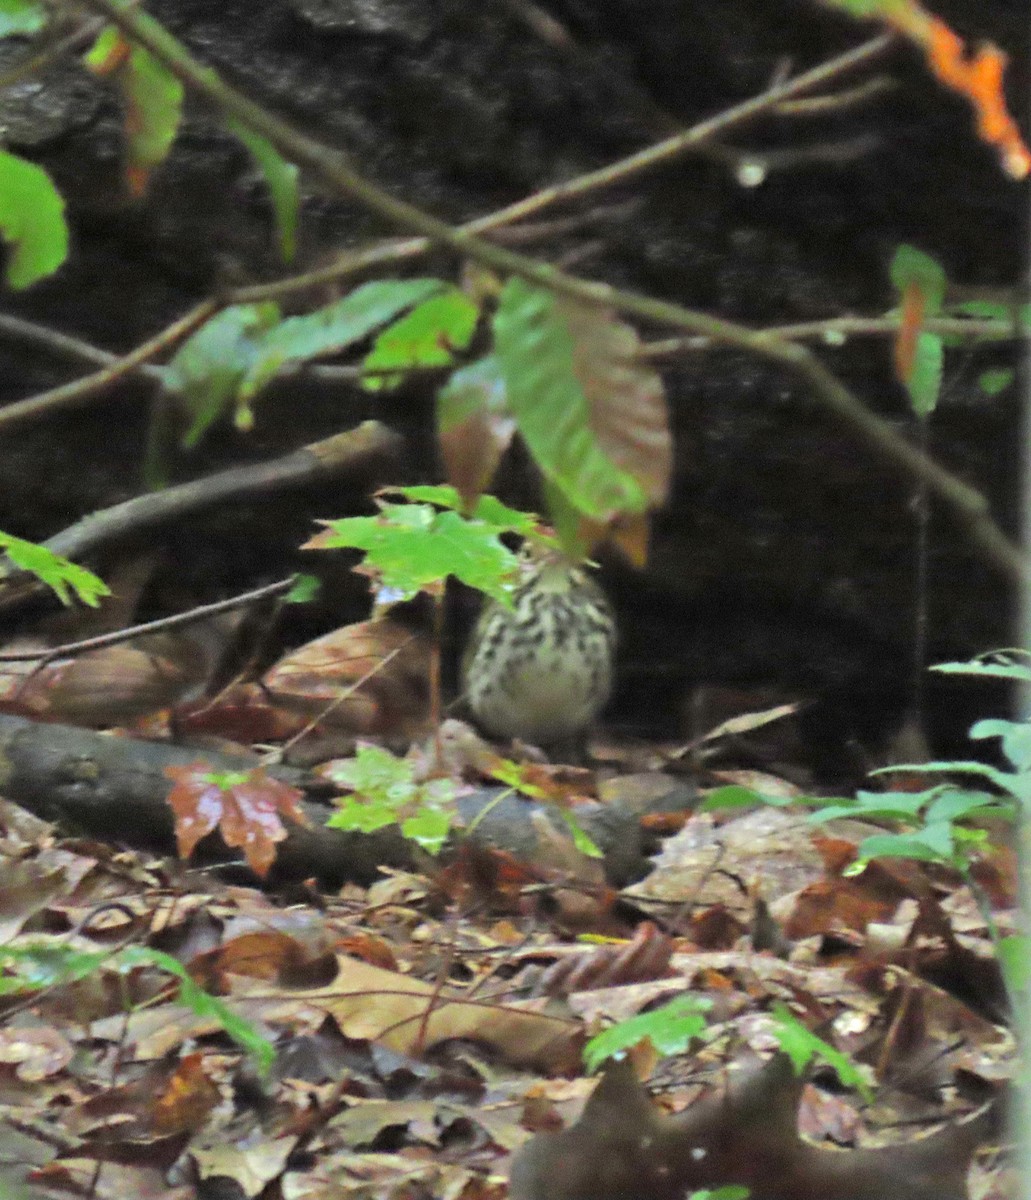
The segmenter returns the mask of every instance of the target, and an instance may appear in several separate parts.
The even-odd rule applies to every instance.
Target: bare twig
[[[717,343],[764,356],[804,382],[823,406],[845,423],[870,451],[901,475],[925,481],[930,492],[960,526],[984,560],[1014,579],[1022,580],[1029,570],[1029,560],[992,520],[985,497],[914,448],[886,422],[871,411],[805,348],[675,304],[567,274],[550,265],[492,244],[388,193],[362,175],[345,154],[322,146],[226,84],[213,69],[203,66],[163,26],[125,0],[83,0],[90,9],[107,14],[127,35],[150,51],[182,81],[197,90],[230,115],[267,138],[276,149],[336,192],[358,201],[390,223],[409,230],[505,274],[512,274],[582,303],[600,305],[656,323],[711,337]],[[739,120],[786,98],[789,85],[773,89],[679,135],[648,148],[610,168],[586,175],[568,185],[540,193],[537,206],[525,202],[518,215],[524,216],[560,195],[564,199],[618,181],[673,157],[726,123],[730,113]],[[809,90],[825,82],[830,74],[871,61],[893,42],[886,34],[806,74]],[[797,79],[790,95],[800,92]]]
[[[116,359],[93,374],[8,405],[0,410],[0,429],[5,429],[51,412],[85,402],[130,374],[189,334],[218,310],[220,304],[214,300],[205,300],[176,322],[123,357]]]
[[[158,526],[219,503],[312,483],[316,480],[356,471],[397,452],[401,437],[377,421],[367,421],[353,429],[299,449],[271,461],[233,468],[154,493],[142,495],[92,514],[43,543],[51,552],[71,558],[80,558],[104,545]],[[7,560],[0,560],[0,581],[22,583],[27,577],[35,587],[38,582]],[[24,595],[17,591],[14,600],[19,602]]]
[[[894,336],[900,328],[900,317],[895,314],[881,317],[840,317],[801,323],[766,327],[755,332],[784,341],[820,340],[829,346],[842,345],[851,336]],[[1012,322],[995,319],[932,317],[926,319],[922,326],[923,331],[944,335],[955,335],[1002,342],[1023,340],[1027,334]],[[703,337],[693,336],[652,341],[641,346],[638,352],[639,358],[658,359],[712,348],[712,341]]]
[[[38,660],[40,669],[58,658],[70,658],[95,650],[123,643],[138,637],[189,625],[216,615],[255,603],[267,598],[284,594],[294,585],[296,575],[224,600],[195,607],[186,612],[136,625],[112,632],[56,646],[43,651],[0,652],[0,662],[10,662]]]

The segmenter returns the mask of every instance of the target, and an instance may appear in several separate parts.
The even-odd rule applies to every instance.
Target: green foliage
[[[467,348],[474,332],[479,315],[479,308],[458,288],[448,287],[429,298],[381,332],[363,363],[363,370],[368,373],[377,372],[363,380],[363,387],[372,392],[397,386],[404,377],[399,372],[415,368],[446,367],[454,362],[454,351]]]
[[[375,281],[359,287],[344,298],[310,314],[282,320],[278,306],[271,302],[227,307],[210,319],[180,347],[166,369],[165,394],[176,399],[189,424],[181,442],[184,448],[194,448],[212,424],[232,410],[235,427],[246,432],[254,426],[253,400],[285,364],[298,363],[342,350],[361,341],[400,312],[445,286],[434,278],[396,281]],[[152,487],[161,482],[165,464],[160,459],[168,439],[166,425],[176,411],[170,408],[151,432],[152,450],[146,473]],[[285,213],[280,223],[282,238],[286,236]],[[255,143],[252,147],[256,155],[261,148]],[[285,209],[292,202],[283,199]]]
[[[32,35],[43,29],[47,23],[49,15],[45,6],[36,0],[0,0],[0,38],[16,35]]]
[[[82,602],[92,607],[97,607],[102,597],[110,594],[110,590],[101,579],[88,570],[41,546],[0,531],[0,545],[16,566],[33,574],[54,591],[63,604],[71,605],[73,593]]]
[[[362,285],[340,300],[304,316],[287,318],[270,330],[261,342],[259,355],[249,364],[241,385],[241,392],[248,398],[255,396],[284,364],[304,362],[319,357],[340,352],[356,344],[404,310],[422,301],[445,286],[440,280],[428,278],[403,280],[378,280]]]
[[[200,776],[201,780],[211,783],[221,791],[227,792],[247,784],[251,781],[251,771],[226,771],[222,772],[214,771]]]
[[[701,807],[703,811],[714,811],[752,807],[761,804],[773,807],[785,807],[799,804],[798,797],[784,797],[760,793],[742,785],[727,785],[713,790],[707,795]]]
[[[165,159],[176,137],[181,116],[184,88],[180,80],[146,49],[135,43],[129,43],[127,58],[116,74],[127,108],[126,129],[130,187],[139,195],[144,190],[149,173]],[[85,57],[86,65],[101,74],[108,73],[108,62],[116,58],[125,38],[117,27],[109,26],[103,30]]]
[[[1013,934],[998,939],[996,943],[996,951],[1008,993],[1011,997],[1025,994],[1031,986],[1031,937],[1025,934]]]
[[[750,1189],[742,1185],[725,1185],[715,1189],[702,1189],[691,1193],[687,1200],[747,1200],[750,1194]]]
[[[650,1040],[658,1053],[665,1055],[681,1053],[704,1032],[707,1022],[704,1014],[713,1006],[710,998],[685,994],[677,997],[662,1007],[617,1023],[589,1040],[583,1050],[584,1061],[589,1071],[594,1071],[607,1059],[617,1056],[646,1039]]]
[[[366,552],[365,565],[376,573],[383,585],[403,599],[413,597],[418,591],[436,586],[450,575],[508,605],[519,565],[516,557],[500,540],[501,534],[516,533],[525,535],[536,528],[535,517],[509,509],[491,496],[481,497],[473,513],[467,517],[454,510],[462,502],[453,488],[404,488],[403,495],[428,497],[436,504],[450,504],[443,512],[427,503],[394,504],[379,500],[380,512],[375,516],[326,520],[327,531],[306,544],[313,549],[356,548]]]
[[[205,991],[196,984],[179,961],[168,954],[146,947],[127,947],[118,953],[117,960],[123,969],[144,965],[156,966],[179,980],[177,1001],[199,1017],[216,1021],[229,1037],[255,1058],[260,1074],[267,1075],[272,1065],[275,1054],[272,1044],[258,1031],[257,1027],[232,1010],[225,1002]]]
[[[1011,368],[996,368],[983,371],[978,378],[978,386],[985,395],[996,396],[1009,387],[1015,381],[1015,371]]]
[[[68,985],[89,977],[111,959],[110,951],[83,951],[63,942],[42,941],[34,944],[0,947],[0,995],[5,996]]]
[[[0,151],[0,235],[9,246],[5,274],[8,285],[19,291],[55,272],[67,257],[69,236],[64,214],[64,203],[45,170],[5,151]]]
[[[354,759],[334,762],[326,772],[332,782],[349,789],[354,795],[337,800],[338,810],[326,823],[331,827],[356,832],[369,833],[389,825],[399,824],[402,835],[416,842],[430,853],[437,854],[448,838],[454,814],[456,784],[449,779],[438,779],[422,782],[415,780],[415,767],[410,761],[398,758],[378,746],[359,746]]]
[[[514,277],[505,285],[494,321],[496,353],[508,395],[508,402],[521,434],[544,475],[561,490],[574,508],[592,519],[603,520],[617,513],[644,513],[650,501],[642,485],[607,456],[592,426],[590,405],[577,371],[576,347],[569,323],[554,294]]]
[[[301,573],[297,575],[289,591],[283,598],[283,603],[296,604],[306,604],[313,600],[321,588],[321,580],[315,576]]]
[[[587,832],[581,826],[572,811],[555,801],[553,793],[532,780],[532,771],[527,771],[527,766],[508,759],[500,758],[492,765],[490,772],[492,779],[507,785],[516,792],[550,806],[567,827],[577,850],[588,857],[603,859],[604,854]]]
[[[904,302],[912,290],[919,292],[922,302],[921,320],[941,314],[947,284],[947,279],[943,268],[930,256],[912,246],[902,244],[897,250],[890,267],[891,280]],[[941,386],[944,361],[944,349],[942,336],[921,329],[916,335],[915,348],[912,363],[903,380],[908,392],[914,413],[921,417],[929,415],[936,408]]]
[[[931,256],[910,245],[902,244],[897,248],[890,267],[891,281],[900,294],[908,288],[916,286],[925,300],[925,316],[941,312],[947,287],[947,276],[941,265]]]
[[[216,1021],[226,1033],[246,1051],[253,1055],[262,1074],[268,1074],[274,1057],[274,1048],[255,1026],[241,1017],[222,1001],[198,987],[178,960],[160,951],[145,947],[125,947],[113,953],[109,951],[82,951],[64,943],[39,942],[35,945],[0,948],[0,996],[68,985],[89,977],[106,965],[124,973],[140,967],[156,967],[179,980],[177,1001],[201,1017]]]
[[[205,432],[232,404],[236,405],[237,427],[248,428],[253,424],[253,415],[243,394],[243,383],[249,371],[263,354],[263,337],[279,319],[279,307],[271,303],[231,306],[219,312],[182,345],[167,367],[164,384],[166,392],[177,397],[191,422],[181,441],[185,448],[195,447]]]
[[[988,300],[967,300],[948,305],[947,310],[950,314],[984,320],[994,320],[1000,323],[999,337],[1010,336],[1010,331],[1014,330],[1025,335],[1031,332],[1031,303],[1011,304]]]
[[[287,264],[295,257],[300,204],[299,170],[295,164],[287,162],[266,138],[250,130],[235,120],[231,119],[226,122],[229,128],[248,150],[264,176],[272,202],[278,233],[281,258]]]
[[[791,1059],[796,1074],[800,1074],[812,1059],[822,1060],[832,1067],[843,1085],[856,1088],[868,1103],[873,1099],[872,1090],[860,1071],[847,1056],[814,1034],[792,1015],[783,1003],[778,1002],[773,1009],[775,1024],[775,1035],[781,1048]]]
[[[899,0],[827,0],[831,5],[841,9],[856,19],[863,20],[890,15],[893,9],[899,8]]]
[[[967,662],[956,662],[933,665],[930,670],[943,674],[955,674],[1002,679],[1025,684],[1031,683],[1031,651],[1020,649],[1006,649],[982,654]]]
[[[985,843],[987,836],[983,830],[964,826],[961,822],[989,815],[1013,818],[1013,806],[985,791],[964,789],[953,783],[946,783],[918,793],[904,792],[859,792],[854,800],[841,800],[817,810],[808,818],[816,824],[847,817],[870,820],[895,820],[909,827],[905,832],[879,834],[866,838],[858,847],[856,859],[845,873],[858,874],[871,859],[893,857],[940,863],[966,874],[974,855]],[[885,770],[948,771],[952,773],[982,773],[982,764],[932,763]]]

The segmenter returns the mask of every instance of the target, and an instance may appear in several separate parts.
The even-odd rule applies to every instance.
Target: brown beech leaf
[[[926,1138],[874,1149],[846,1150],[824,1149],[804,1141],[798,1134],[798,1107],[803,1086],[785,1055],[778,1054],[760,1070],[736,1072],[731,1086],[704,1097],[676,1117],[661,1116],[635,1078],[627,1059],[610,1064],[577,1123],[563,1132],[537,1134],[514,1156],[509,1194],[515,1200],[678,1200],[696,1190],[734,1184],[749,1187],[752,1200],[966,1200],[965,1176],[974,1148],[992,1132],[996,1114],[990,1109],[964,1124],[953,1124]]]
[[[349,1038],[374,1040],[404,1054],[415,1055],[440,1042],[455,1038],[480,1040],[492,1046],[511,1063],[533,1065],[554,1072],[576,1070],[583,1038],[579,1023],[547,1012],[543,1000],[517,1001],[501,1004],[466,998],[459,992],[428,983],[345,956],[338,956],[339,974],[330,986],[303,992],[304,1004],[321,1007],[333,1016],[342,1032]]]
[[[638,926],[632,939],[622,944],[596,946],[562,957],[544,972],[535,990],[539,994],[560,996],[583,990],[617,986],[655,979],[668,974],[673,947],[672,938],[658,929],[652,922],[645,921]]]
[[[447,478],[470,507],[487,487],[504,452],[511,442],[515,431],[515,422],[508,409],[504,386],[493,360],[488,359],[456,371],[438,394],[437,408],[438,440]]]
[[[672,445],[664,387],[659,374],[644,360],[636,357],[641,341],[633,327],[619,319],[613,311],[593,305],[584,305],[559,297],[554,303],[564,319],[573,341],[573,370],[590,406],[590,426],[606,456],[621,470],[632,476],[641,485],[652,507],[660,506],[667,498],[672,470]]]
[[[221,659],[240,619],[237,614],[223,615],[186,626],[137,638],[131,641],[94,650],[71,659],[58,660],[26,675],[17,688],[4,687],[4,706],[10,711],[19,711],[37,718],[97,728],[125,723],[198,697]]]
[[[163,773],[175,783],[167,798],[175,817],[175,828],[180,857],[187,859],[203,837],[218,828],[227,846],[242,848],[251,868],[260,876],[266,875],[275,858],[275,843],[287,837],[280,815],[300,824],[309,823],[298,803],[303,793],[267,775],[263,767],[244,772],[216,773],[202,760],[183,767],[167,767]]]
[[[430,640],[386,616],[341,628],[308,643],[281,659],[263,678],[264,686],[276,704],[318,719],[323,726],[360,735],[419,736],[428,729]]]

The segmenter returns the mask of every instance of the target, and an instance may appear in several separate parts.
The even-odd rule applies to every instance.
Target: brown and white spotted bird
[[[566,743],[584,734],[611,693],[616,635],[615,617],[606,596],[584,567],[550,549],[523,555],[521,579],[513,594],[513,608],[488,600],[473,630],[463,658],[462,677],[465,699],[476,722],[487,735],[542,746]]]

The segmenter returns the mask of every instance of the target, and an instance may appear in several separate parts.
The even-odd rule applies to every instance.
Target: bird
[[[584,734],[608,699],[612,688],[617,626],[610,602],[584,565],[555,550],[533,548],[522,552],[519,579],[511,595],[512,607],[488,598],[472,631],[463,656],[461,676],[464,700],[476,724],[487,736],[500,740],[517,740],[540,748],[567,743]]]

